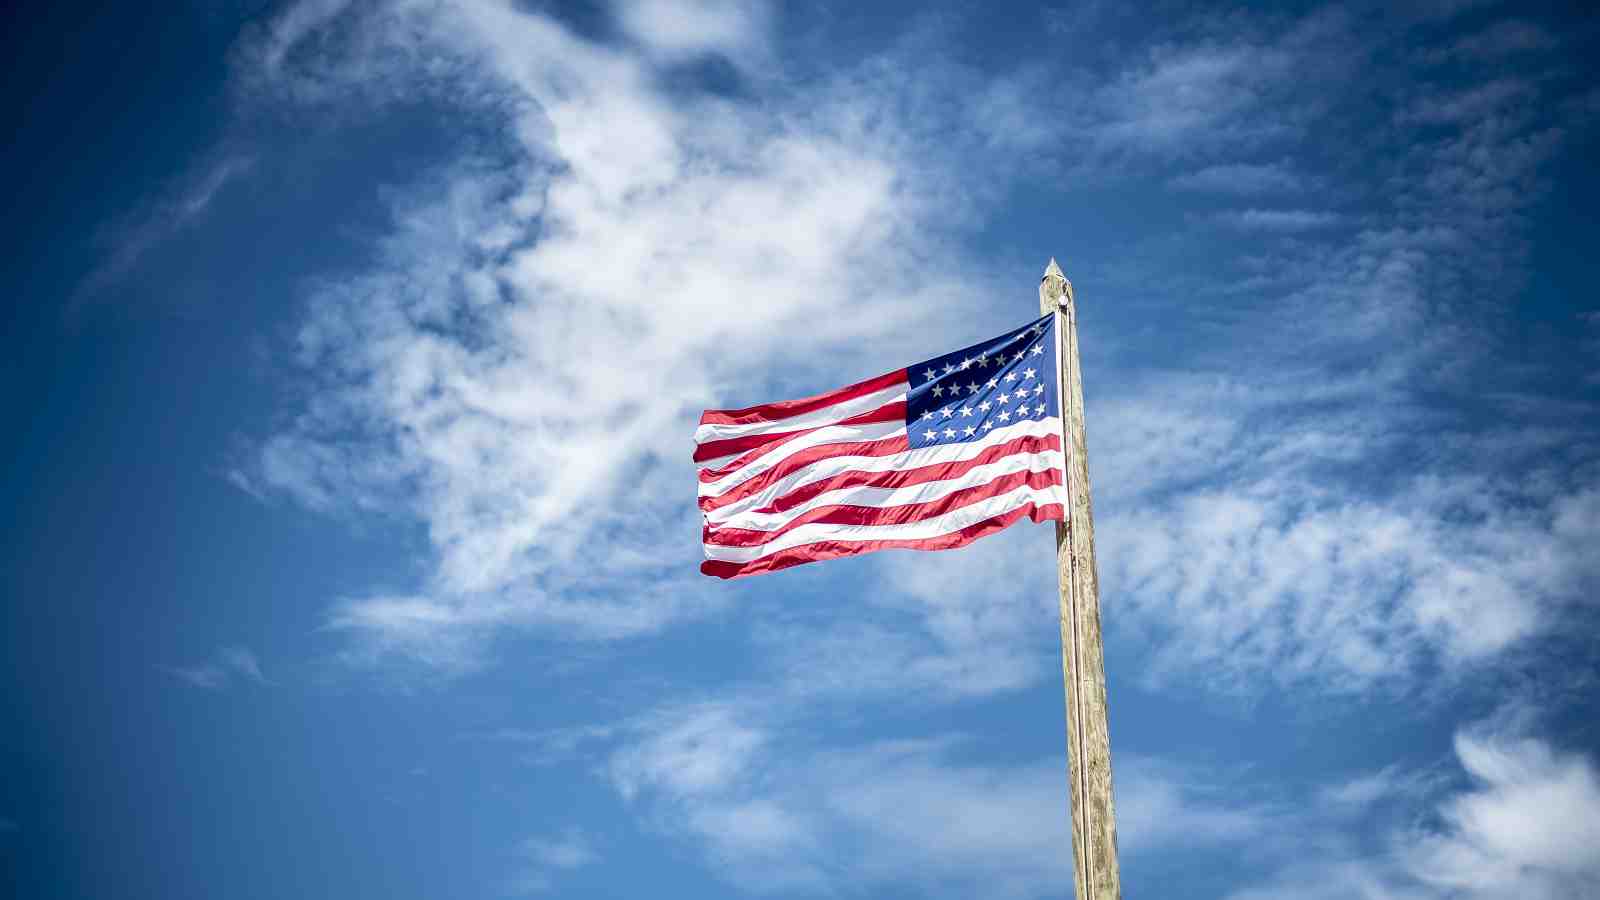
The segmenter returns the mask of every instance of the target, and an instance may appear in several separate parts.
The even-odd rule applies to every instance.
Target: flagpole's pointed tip
[[[1040,314],[1045,315],[1060,311],[1072,302],[1072,287],[1061,270],[1054,257],[1052,256],[1039,285]]]

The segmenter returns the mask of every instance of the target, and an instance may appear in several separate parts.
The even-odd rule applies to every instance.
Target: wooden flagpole
[[[1071,285],[1052,257],[1039,287],[1040,313],[1056,315],[1059,396],[1062,401],[1067,458],[1068,522],[1057,522],[1056,536],[1067,727],[1076,900],[1121,900],[1113,797],[1101,624],[1075,311],[1075,297]]]

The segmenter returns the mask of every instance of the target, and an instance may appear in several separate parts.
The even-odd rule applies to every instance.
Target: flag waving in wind
[[[827,393],[736,410],[705,411],[696,432],[695,460],[699,467],[699,503],[704,520],[702,573],[727,578],[759,574],[809,562],[893,548],[936,550],[960,547],[1027,517],[1036,522],[1064,519],[1066,506],[1056,318],[1053,313],[993,339]]]

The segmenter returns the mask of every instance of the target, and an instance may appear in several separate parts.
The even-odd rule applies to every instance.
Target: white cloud
[[[541,864],[555,868],[568,869],[584,866],[597,861],[599,857],[583,834],[575,830],[569,829],[556,839],[529,838],[524,844],[524,849]]]
[[[241,646],[225,646],[217,649],[209,660],[190,666],[163,666],[162,669],[194,687],[212,690],[222,690],[239,678],[258,685],[267,685],[272,683],[264,676],[255,653]]]
[[[810,719],[766,694],[660,711],[625,725],[604,775],[623,799],[655,830],[699,849],[717,875],[753,892],[818,891],[877,884],[920,885],[961,894],[981,885],[986,896],[1054,896],[1071,884],[1070,816],[1064,757],[997,763],[975,761],[976,739],[958,736],[836,744],[821,736]],[[1287,819],[1284,809],[1239,803],[1219,779],[1160,760],[1126,756],[1115,771],[1120,844],[1128,860],[1177,848],[1241,845],[1258,838]]]
[[[1228,790],[1215,778],[1187,771],[1173,763],[1158,759],[1126,756],[1117,759],[1114,777],[1119,848],[1135,859],[1141,854],[1155,854],[1166,848],[1184,848],[1241,843],[1261,837],[1283,819],[1283,814],[1271,807],[1246,801]]]
[[[570,827],[555,835],[528,837],[517,849],[517,855],[524,857],[524,864],[506,885],[506,892],[512,894],[531,894],[552,890],[557,874],[593,865],[601,859],[592,839],[580,829]]]
[[[1539,169],[1564,136],[1540,121],[1531,100],[1542,85],[1500,78],[1462,87],[1410,86],[1413,114],[1375,133],[1384,170],[1373,184],[1389,201],[1341,216],[1327,211],[1249,209],[1221,214],[1225,222],[1284,233],[1280,246],[1253,256],[1240,254],[1169,292],[1173,306],[1200,311],[1176,331],[1191,367],[1181,372],[1108,380],[1091,401],[1089,426],[1100,532],[1109,628],[1147,637],[1158,653],[1152,679],[1182,673],[1248,691],[1269,680],[1358,688],[1414,689],[1416,672],[1466,673],[1470,664],[1555,630],[1594,593],[1595,567],[1570,535],[1592,510],[1595,472],[1552,457],[1550,448],[1593,442],[1592,406],[1583,404],[1541,429],[1526,421],[1537,400],[1505,413],[1509,427],[1475,425],[1470,413],[1490,381],[1507,378],[1508,353],[1482,327],[1504,313],[1509,296],[1474,286],[1518,283],[1521,217],[1543,190]],[[1284,50],[1312,26],[1309,19],[1263,44]],[[1372,54],[1371,38],[1334,34],[1321,39]],[[1254,169],[1202,168],[1219,185]],[[1223,118],[1247,120],[1272,106],[1227,108]],[[1354,237],[1324,226],[1361,223]],[[1223,133],[1252,134],[1245,123]]]
[[[1403,865],[1420,881],[1444,893],[1468,896],[1546,898],[1571,897],[1600,891],[1600,774],[1588,758],[1558,752],[1542,740],[1467,732],[1456,735],[1455,753],[1473,783],[1473,789],[1450,798],[1439,807],[1440,827],[1410,836],[1402,851]]]
[[[1142,161],[1193,160],[1222,170],[1247,165],[1244,160],[1281,147],[1302,136],[1334,98],[1324,87],[1357,73],[1372,47],[1354,32],[1342,11],[1327,9],[1287,23],[1242,15],[1200,15],[1158,32],[1144,43],[1127,46],[1116,55],[1121,68],[1092,65],[1062,93],[1081,143],[1073,147],[1075,157],[1088,151],[1096,166],[1123,165],[1137,169]],[[1164,37],[1174,32],[1186,35],[1184,41]]]
[[[1204,392],[1189,381],[1155,404],[1136,393],[1130,405],[1108,404],[1093,428],[1097,485],[1111,485],[1102,503],[1100,558],[1107,604],[1121,610],[1110,627],[1146,632],[1157,650],[1149,679],[1202,672],[1216,685],[1249,690],[1263,678],[1362,690],[1381,683],[1402,691],[1415,684],[1403,676],[1441,666],[1450,672],[1557,626],[1572,605],[1585,603],[1598,573],[1577,536],[1596,513],[1596,489],[1582,482],[1553,497],[1536,486],[1556,473],[1533,468],[1526,479],[1434,466],[1393,474],[1393,488],[1368,494],[1348,490],[1345,471],[1364,472],[1367,458],[1410,453],[1411,431],[1392,413],[1372,405],[1342,408],[1300,385],[1248,389],[1225,384]],[[1462,456],[1481,459],[1494,436],[1458,435]],[[1503,460],[1531,450],[1501,443],[1494,452]],[[1174,399],[1191,412],[1184,417],[1161,415]],[[1315,421],[1304,421],[1293,406],[1315,404]],[[1437,430],[1429,440],[1440,453]]]
[[[1545,29],[1534,23],[1514,19],[1494,23],[1480,31],[1462,38],[1443,50],[1428,53],[1426,57],[1430,62],[1441,62],[1450,60],[1497,61],[1509,56],[1553,50],[1560,42]]]
[[[201,219],[224,188],[254,168],[257,160],[252,153],[224,145],[196,161],[189,170],[162,187],[142,210],[105,229],[98,240],[108,248],[104,261],[88,273],[75,290],[67,308],[68,317],[78,315],[101,294],[129,274],[144,255],[158,244],[171,238]]]
[[[750,892],[825,891],[844,885],[921,884],[959,893],[979,884],[992,896],[1057,895],[1071,880],[1069,817],[1063,760],[970,762],[973,739],[959,736],[830,744],[805,720],[773,715],[783,708],[754,697],[657,711],[607,734],[621,740],[602,775],[654,830],[701,851],[716,874]],[[1166,853],[1216,847],[1266,866],[1270,877],[1229,896],[1443,900],[1447,898],[1584,896],[1600,882],[1600,777],[1592,761],[1525,734],[1526,715],[1463,728],[1456,736],[1453,767],[1394,765],[1298,793],[1249,769],[1213,772],[1165,759],[1124,755],[1115,770],[1119,837],[1125,867]]]
[[[514,163],[474,161],[446,168],[401,195],[379,265],[364,275],[327,282],[316,292],[299,339],[300,358],[323,384],[295,425],[265,441],[251,482],[289,493],[315,509],[396,509],[426,522],[438,561],[426,585],[404,597],[351,598],[335,611],[334,627],[373,637],[369,647],[412,651],[434,663],[469,664],[471,636],[500,624],[551,625],[600,638],[633,634],[714,608],[720,601],[690,585],[699,519],[680,489],[693,479],[683,438],[700,409],[872,374],[830,366],[829,348],[873,342],[889,348],[958,307],[950,298],[977,297],[958,257],[932,281],[917,274],[942,232],[922,191],[901,174],[920,163],[942,164],[938,144],[919,145],[880,117],[861,129],[883,96],[843,78],[832,85],[829,105],[743,104],[708,96],[668,96],[648,59],[586,41],[541,15],[490,5],[450,13],[401,7],[364,22],[376,37],[335,47],[424,43],[413,51],[447,56],[469,104],[492,92],[518,145]],[[731,52],[759,40],[759,24],[716,6],[718,28],[703,47],[634,17],[676,16],[655,8],[624,15],[658,49]],[[289,48],[282,79],[311,79],[318,96],[371,72],[374,62],[327,60]],[[786,384],[748,384],[749,372],[786,372]]]
[[[1236,136],[1232,131],[1248,119],[1242,114],[1254,108],[1266,86],[1290,62],[1280,54],[1263,48],[1244,45],[1219,46],[1159,47],[1143,65],[1122,74],[1102,96],[1104,122],[1090,131],[1091,138],[1102,145],[1137,152],[1192,152],[1191,140],[1212,141]]]
[[[289,53],[315,32],[345,13],[351,5],[350,0],[304,0],[287,7],[278,15],[245,37],[239,49],[241,54],[246,56],[249,67],[259,67],[263,77],[272,78],[280,74]]]
[[[1507,897],[1553,900],[1592,895],[1600,890],[1600,774],[1591,758],[1560,751],[1544,740],[1479,724],[1456,733],[1455,761],[1468,781],[1465,787],[1439,795],[1437,779],[1420,773],[1400,774],[1391,769],[1324,793],[1323,805],[1335,815],[1304,821],[1297,828],[1297,846],[1314,843],[1334,849],[1317,862],[1305,862],[1301,852],[1265,883],[1232,894],[1233,900],[1264,900],[1281,897],[1458,900]],[[1375,783],[1393,800],[1398,785],[1402,811],[1411,822],[1389,830],[1380,852],[1356,853],[1353,833],[1374,831],[1371,818],[1340,819],[1346,802],[1366,803]],[[1435,796],[1418,811],[1423,792]]]
[[[726,704],[710,704],[682,710],[665,711],[638,727],[648,736],[638,744],[614,755],[610,763],[610,777],[624,798],[630,799],[647,786],[681,794],[692,794],[723,789],[742,775],[747,763],[768,739],[765,731],[740,723],[735,710]]]
[[[1513,78],[1501,78],[1448,96],[1428,95],[1419,99],[1415,106],[1402,114],[1403,118],[1430,125],[1457,124],[1479,121],[1500,111],[1509,105],[1531,100],[1537,88],[1532,83]]]
[[[1282,232],[1295,232],[1326,228],[1342,224],[1346,220],[1340,214],[1325,210],[1248,208],[1219,214],[1218,219],[1225,224],[1242,229]]]
[[[1590,358],[1588,364],[1590,369],[1585,379],[1586,384],[1593,385],[1600,385],[1600,311],[1593,311],[1580,314],[1579,318],[1586,333],[1583,346]]]
[[[735,0],[643,0],[616,4],[615,10],[621,25],[628,34],[655,53],[670,59],[678,59],[716,52],[741,60],[756,54],[764,54],[773,10],[765,2],[739,2]]]
[[[1315,805],[1329,820],[1360,822],[1380,804],[1397,800],[1415,801],[1437,785],[1431,773],[1404,770],[1400,765],[1391,765],[1379,770],[1359,775],[1342,782],[1324,786],[1316,792]]]
[[[1300,192],[1307,187],[1307,178],[1296,171],[1286,162],[1268,164],[1237,163],[1212,165],[1175,177],[1169,181],[1172,186],[1182,190],[1250,195]]]

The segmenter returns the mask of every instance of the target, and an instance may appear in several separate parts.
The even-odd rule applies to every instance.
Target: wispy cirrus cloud
[[[769,703],[718,700],[655,711],[632,722],[620,732],[603,777],[653,829],[698,849],[720,876],[752,892],[823,891],[863,884],[924,884],[944,890],[981,884],[989,894],[1023,897],[1051,894],[1072,879],[1064,762],[1056,757],[1001,764],[966,759],[977,738],[958,735],[834,745],[802,720],[774,716]],[[1120,844],[1134,858],[1172,847],[1223,846],[1245,842],[1271,827],[1279,813],[1268,808],[1234,805],[1202,776],[1157,759],[1127,758],[1117,772]]]
[[[1586,607],[1600,575],[1580,537],[1600,508],[1594,471],[1577,463],[1596,436],[1581,429],[1479,430],[1445,409],[1422,415],[1404,387],[1432,352],[1410,347],[1417,355],[1393,351],[1398,370],[1372,367],[1338,380],[1282,368],[1275,384],[1235,374],[1209,383],[1195,371],[1161,379],[1106,402],[1091,434],[1100,498],[1104,588],[1124,612],[1111,626],[1143,634],[1156,651],[1147,679],[1202,672],[1216,685],[1254,690],[1260,679],[1365,690],[1380,682],[1402,690],[1417,683],[1400,675],[1457,670],[1559,626]],[[1345,334],[1364,345],[1386,329],[1381,321]],[[1526,478],[1475,460],[1518,461]]]
[[[1426,95],[1418,98],[1412,107],[1399,113],[1402,121],[1431,125],[1457,124],[1478,121],[1489,115],[1532,100],[1537,90],[1535,85],[1524,79],[1507,77],[1497,79],[1456,92]]]
[[[96,241],[107,248],[103,261],[86,275],[76,288],[66,308],[67,318],[75,318],[130,272],[147,252],[191,226],[204,216],[217,196],[231,183],[248,174],[256,165],[257,159],[250,151],[224,144],[201,158],[184,174],[173,179],[140,210],[104,228]]]
[[[962,735],[838,744],[799,719],[786,719],[769,703],[720,700],[657,709],[595,739],[582,755],[613,747],[599,774],[653,831],[702,852],[717,875],[751,892],[825,891],[842,885],[936,883],[944,889],[976,882],[1003,896],[1045,896],[1071,880],[1063,762],[1055,758],[997,764],[966,759],[977,738]],[[1267,879],[1229,896],[1402,897],[1502,896],[1580,896],[1600,874],[1591,834],[1600,825],[1595,762],[1529,735],[1526,714],[1475,723],[1459,728],[1449,760],[1399,765],[1310,785],[1241,767],[1223,768],[1168,758],[1123,755],[1116,770],[1119,846],[1133,870],[1164,854],[1227,848],[1265,866]],[[1308,846],[1318,848],[1319,863],[1304,863]]]
[[[1461,38],[1445,48],[1430,51],[1425,58],[1432,62],[1444,62],[1452,60],[1472,60],[1476,61],[1499,60],[1515,55],[1552,50],[1559,46],[1559,41],[1546,29],[1535,23],[1522,20],[1512,19],[1495,23],[1481,30]]]
[[[254,652],[242,646],[225,646],[217,649],[208,660],[189,666],[162,666],[163,670],[194,687],[210,690],[223,690],[238,680],[260,685],[272,684],[264,675]]]
[[[1585,378],[1586,385],[1600,385],[1600,311],[1580,314],[1579,319],[1585,332],[1583,345],[1591,358],[1589,364],[1590,371]]]
[[[1240,229],[1279,232],[1299,232],[1327,228],[1344,224],[1347,219],[1338,213],[1325,210],[1297,209],[1273,209],[1249,208],[1217,214],[1217,219],[1224,224]]]
[[[1257,195],[1301,192],[1310,186],[1309,179],[1285,162],[1261,164],[1255,163],[1232,163],[1207,166],[1172,178],[1169,183],[1180,190],[1245,195]]]
[[[1359,689],[1405,674],[1463,666],[1556,630],[1592,597],[1596,574],[1575,536],[1593,512],[1597,475],[1576,450],[1595,442],[1594,430],[1571,416],[1513,434],[1477,421],[1475,388],[1517,351],[1491,341],[1478,322],[1503,313],[1471,299],[1445,303],[1486,278],[1515,282],[1522,267],[1521,222],[1542,191],[1540,171],[1560,147],[1564,131],[1533,98],[1548,87],[1495,70],[1473,84],[1407,84],[1413,112],[1376,132],[1383,162],[1370,181],[1341,177],[1341,196],[1369,198],[1349,211],[1241,209],[1217,211],[1214,218],[1261,234],[1261,249],[1175,280],[1174,304],[1211,316],[1185,348],[1191,369],[1107,388],[1090,423],[1107,590],[1131,612],[1113,624],[1152,642],[1159,663],[1149,674],[1203,672],[1218,684],[1249,685],[1268,679]],[[1324,15],[1256,40],[1284,49],[1311,33],[1377,61],[1384,38]],[[1248,180],[1257,170],[1202,167],[1174,180],[1174,187]],[[1260,99],[1222,112],[1246,123],[1220,134],[1263,135],[1248,122],[1278,108]],[[1511,459],[1539,474],[1526,480],[1502,477]],[[1337,121],[1346,108],[1335,90],[1320,100]],[[1510,413],[1532,426],[1536,403]],[[1233,151],[1260,155],[1256,142],[1242,139]],[[1472,248],[1503,247],[1488,260]]]
[[[544,893],[554,889],[560,873],[568,872],[596,864],[602,858],[591,837],[581,830],[569,827],[556,834],[526,838],[516,849],[516,855],[523,858],[522,865],[504,886],[506,893],[515,895]]]

